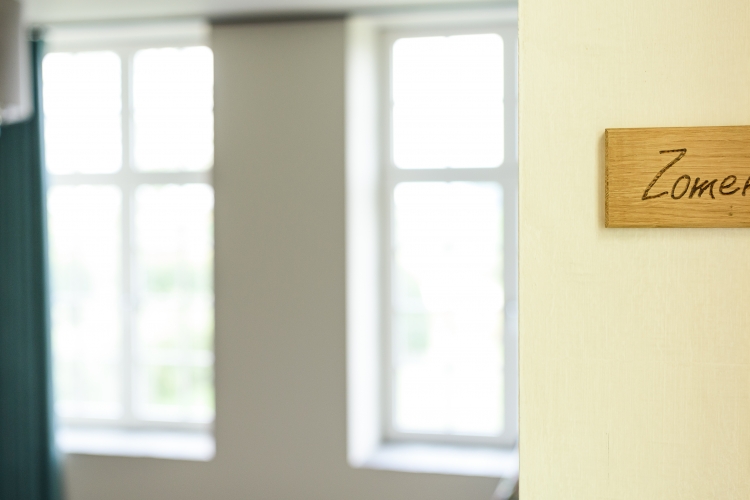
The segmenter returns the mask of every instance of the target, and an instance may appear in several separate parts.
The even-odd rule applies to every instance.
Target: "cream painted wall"
[[[213,462],[201,463],[151,459],[71,456],[65,460],[67,500],[295,500],[489,500],[496,485],[497,479],[377,471],[350,468],[347,463],[346,431],[345,288],[345,96],[344,92],[345,34],[344,20],[219,26],[213,31],[216,89],[216,312],[217,456]]]
[[[750,124],[750,4],[745,0],[636,0],[611,2],[598,0],[520,0],[520,237],[521,495],[524,500],[662,499],[750,499],[750,229],[605,229],[603,225],[603,134],[605,128]]]

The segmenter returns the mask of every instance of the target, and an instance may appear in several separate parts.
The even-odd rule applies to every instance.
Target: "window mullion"
[[[127,425],[135,422],[133,407],[134,383],[134,372],[133,368],[135,355],[134,334],[134,323],[132,319],[135,312],[135,302],[133,282],[134,276],[133,253],[134,233],[133,229],[134,219],[134,187],[132,181],[132,51],[121,51],[121,55],[123,67],[122,76],[122,173],[120,186],[123,191],[122,232],[122,277],[123,309],[122,323],[123,329],[121,362],[123,423]]]

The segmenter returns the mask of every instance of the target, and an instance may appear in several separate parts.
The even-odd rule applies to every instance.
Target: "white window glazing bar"
[[[132,279],[133,280],[132,258],[133,222],[133,187],[131,183],[121,183],[123,205],[122,216],[122,321],[123,333],[121,359],[122,420],[124,424],[132,424],[135,420],[133,412],[132,390],[133,386],[133,371],[132,367],[133,353],[133,325],[132,316],[134,312]],[[130,172],[132,132],[131,128],[132,74],[132,55],[130,51],[119,51],[123,70],[122,75],[122,152],[123,156],[121,172]]]

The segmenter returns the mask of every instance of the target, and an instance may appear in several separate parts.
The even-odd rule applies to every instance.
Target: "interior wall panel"
[[[743,0],[727,0],[719,4],[702,0],[636,0],[613,2],[594,0],[520,0],[520,403],[521,497],[525,500],[549,500],[750,498],[750,229],[604,229],[604,129],[619,127],[742,125],[750,124],[750,4]]]

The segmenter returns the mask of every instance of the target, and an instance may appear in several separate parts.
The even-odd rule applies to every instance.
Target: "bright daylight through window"
[[[513,444],[515,440],[515,363],[509,361],[513,355],[515,331],[509,331],[507,316],[515,306],[517,163],[515,156],[515,71],[514,42],[492,31],[442,36],[392,36],[386,39],[390,60],[390,140],[385,172],[390,214],[384,218],[387,231],[386,303],[390,305],[390,317],[385,320],[390,341],[386,362],[387,433],[391,439]]]
[[[135,47],[131,46],[48,52],[43,61],[43,87],[48,197],[49,256],[51,273],[54,382],[57,414],[64,425],[208,430],[214,415],[213,360],[213,192],[210,181],[213,158],[213,56],[209,47]]]

